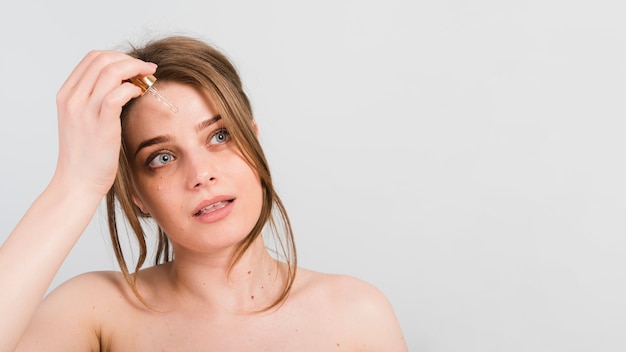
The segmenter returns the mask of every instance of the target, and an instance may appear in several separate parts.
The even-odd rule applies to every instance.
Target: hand
[[[122,53],[113,51],[92,51],[77,65],[57,94],[57,107],[59,130],[59,154],[57,166],[53,180],[59,182],[65,187],[76,188],[101,196],[105,195],[112,185],[116,174],[121,143],[121,131],[120,114],[123,105],[133,98],[139,96],[141,89],[128,82],[131,77],[153,74],[156,70],[156,65],[139,60]]]

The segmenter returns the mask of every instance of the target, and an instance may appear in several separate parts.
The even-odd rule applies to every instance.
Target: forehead
[[[219,114],[219,111],[207,91],[194,87],[174,82],[160,82],[154,86],[158,91],[168,102],[177,107],[178,111],[174,112],[149,93],[137,98],[124,120],[124,135],[127,140],[132,141],[134,136],[141,137],[174,133],[178,130],[194,126],[198,123]]]

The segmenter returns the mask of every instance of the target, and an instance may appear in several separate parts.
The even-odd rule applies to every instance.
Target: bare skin
[[[57,95],[59,122],[59,157],[56,170],[50,184],[31,206],[0,248],[0,283],[3,293],[0,297],[0,310],[7,319],[0,319],[0,351],[12,351],[37,308],[48,287],[70,250],[84,230],[115,177],[120,143],[119,115],[123,104],[140,94],[140,89],[129,83],[119,83],[134,76],[155,73],[156,66],[129,57],[120,53],[92,51],[82,60],[69,77]]]
[[[25,263],[19,256],[28,257],[27,271],[0,269],[0,282],[10,284],[9,294],[15,298],[27,293],[28,299],[17,304],[3,299],[0,304],[16,317],[19,326],[0,326],[0,350],[11,350],[14,342],[18,351],[260,351],[407,351],[406,345],[391,305],[378,289],[360,280],[347,276],[323,274],[299,268],[291,294],[281,305],[263,312],[280,293],[285,275],[285,265],[273,260],[260,236],[233,269],[229,271],[230,259],[236,246],[250,231],[259,215],[262,192],[258,178],[229,140],[213,104],[198,90],[175,83],[162,84],[158,89],[181,110],[175,116],[154,99],[141,98],[131,112],[126,138],[127,146],[135,157],[131,161],[137,206],[152,217],[171,238],[176,261],[142,270],[138,274],[138,287],[149,308],[139,302],[118,272],[87,273],[70,280],[53,291],[42,303],[38,302],[56,271],[93,214],[98,203],[113,181],[120,141],[119,121],[111,118],[125,102],[138,94],[130,85],[118,83],[132,76],[154,72],[154,66],[129,59],[118,53],[100,53],[80,64],[59,94],[60,120],[66,115],[76,115],[75,122],[90,116],[89,125],[63,129],[74,151],[90,144],[93,155],[76,153],[62,147],[58,170],[51,186],[33,206],[0,250],[0,264]],[[96,130],[103,124],[110,129],[100,146],[88,138],[81,140],[82,129]],[[62,214],[56,209],[42,210],[64,195],[61,211],[75,211],[78,216],[60,224],[53,218]],[[75,189],[75,182],[82,182],[81,192],[60,193]],[[81,164],[94,155],[100,157],[86,167]],[[83,90],[71,87],[90,88],[91,96],[81,96]],[[216,211],[206,211],[207,204],[216,204]],[[81,110],[76,107],[82,98],[86,103]],[[27,285],[24,289],[14,288],[23,282]],[[33,251],[42,258],[31,259]],[[99,83],[107,78],[112,83]]]
[[[141,276],[145,294],[156,307],[170,307],[161,312],[150,311],[134,299],[119,274],[110,272],[86,274],[67,283],[46,300],[24,340],[23,350],[72,351],[252,351],[406,351],[404,343],[391,308],[383,295],[374,287],[350,277],[327,275],[299,269],[299,277],[290,298],[279,308],[263,313],[250,313],[240,307],[263,308],[254,301],[264,302],[267,298],[260,288],[254,296],[224,297],[213,296],[211,302],[176,291],[171,280],[171,264],[145,270]],[[233,305],[234,301],[247,301],[239,305]]]

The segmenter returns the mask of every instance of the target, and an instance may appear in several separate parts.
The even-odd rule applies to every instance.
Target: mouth
[[[202,208],[193,215],[195,216],[199,216],[211,213],[225,207],[234,201],[234,199],[229,199],[227,200],[219,201],[208,205]]]

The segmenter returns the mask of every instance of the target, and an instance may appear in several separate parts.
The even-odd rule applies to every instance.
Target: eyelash
[[[218,128],[220,129],[216,129],[209,137],[209,141],[210,141],[219,134],[225,134],[226,136],[226,140],[218,144],[224,144],[230,141],[230,135],[226,128]]]
[[[168,164],[176,159],[170,151],[166,150],[159,150],[149,155],[145,163],[147,168],[151,170],[157,169],[166,165],[156,166],[150,166],[155,160],[158,157],[162,155],[168,155],[171,159]],[[221,134],[225,134],[225,139],[223,142],[219,142],[215,144],[207,143],[210,147],[215,145],[219,146],[228,143],[230,140],[230,135],[226,128],[219,128],[209,135],[208,142],[214,139],[217,135]]]
[[[168,164],[157,166],[153,166],[151,165],[155,160],[158,157],[162,155],[168,155],[171,159],[168,163],[174,160],[175,160],[175,158],[172,154],[172,153],[166,150],[160,150],[156,152],[149,155],[147,159],[145,164],[148,169],[153,170],[164,166]]]

